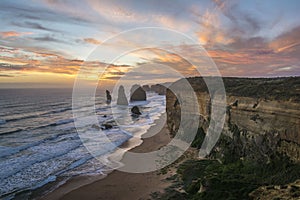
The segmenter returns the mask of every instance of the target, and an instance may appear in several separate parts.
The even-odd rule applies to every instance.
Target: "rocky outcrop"
[[[108,130],[113,128],[113,125],[108,123],[104,123],[100,126],[96,125],[97,124],[92,125],[92,128],[99,130],[101,129],[102,130]]]
[[[231,150],[227,153],[235,156],[241,159],[248,159],[262,161],[268,161],[276,151],[288,156],[293,161],[300,161],[300,109],[300,77],[293,78],[270,78],[272,79],[260,78],[253,79],[245,78],[223,78],[226,91],[227,106],[226,121],[222,133],[222,138],[211,153],[213,157],[222,158],[227,155],[222,145],[226,146],[226,151]],[[182,111],[180,103],[174,93],[168,89],[166,94],[167,124],[172,135],[175,135],[179,127],[181,118],[182,112],[187,112],[192,115],[198,115],[200,120],[198,125],[206,132],[210,121],[211,99],[205,83],[201,77],[188,79],[198,98],[199,111],[193,107],[189,110]],[[173,83],[173,87],[180,88],[175,86],[181,81]],[[185,91],[181,91],[183,96]]]
[[[131,109],[131,113],[136,116],[138,116],[142,114],[139,109],[138,106],[133,106]]]
[[[130,91],[130,101],[145,101],[146,99],[146,93],[144,89],[139,85],[135,84],[136,85],[133,85]]]
[[[119,88],[118,92],[117,105],[128,105],[128,101],[126,97],[124,87],[121,85]]]
[[[195,148],[200,148],[202,144],[208,144],[206,139],[209,123],[214,131],[217,124],[212,115],[215,107],[224,108],[222,112],[226,115],[225,122],[220,138],[206,159],[197,159],[190,157],[177,168],[178,177],[170,187],[166,189],[166,193],[156,199],[261,199],[300,199],[300,187],[299,183],[300,171],[300,143],[299,139],[300,121],[300,77],[288,78],[274,78],[270,79],[262,78],[251,79],[243,78],[223,78],[226,91],[226,105],[222,106],[218,100],[220,88],[216,87],[210,88],[210,94],[202,78],[187,78],[194,91],[189,91],[184,85],[184,79],[177,81],[167,89],[166,99],[167,119],[167,125],[173,137],[176,133],[176,139],[180,138],[182,132],[186,132],[190,130],[178,131],[180,125],[185,126],[187,117],[191,121],[196,120],[191,127],[199,125],[196,136],[190,145]],[[211,85],[215,78],[206,77]],[[194,93],[198,98],[192,98]]]

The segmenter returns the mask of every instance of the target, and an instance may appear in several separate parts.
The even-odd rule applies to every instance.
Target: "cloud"
[[[21,32],[11,31],[7,31],[5,32],[0,32],[0,36],[3,38],[15,37],[19,37],[24,35],[33,34],[29,32]]]
[[[97,45],[101,44],[101,41],[98,40],[93,38],[84,38],[83,41],[90,44]]]
[[[13,23],[17,23],[15,22],[17,19],[19,23],[23,21],[28,19],[33,20],[38,20],[44,22],[46,21],[51,22],[57,22],[61,23],[62,22],[66,23],[79,24],[86,24],[90,22],[90,21],[86,19],[86,17],[80,17],[72,15],[65,15],[61,13],[58,14],[57,10],[66,10],[66,8],[64,8],[59,4],[60,7],[53,8],[53,11],[48,8],[43,6],[38,6],[38,5],[33,7],[28,4],[23,5],[21,6],[15,3],[13,3],[9,1],[6,2],[1,2],[1,12],[6,15],[5,16],[7,21],[11,21]],[[74,13],[84,12],[81,8],[84,6],[84,2],[82,2],[83,5],[80,6],[78,10],[74,11]],[[36,24],[30,24],[29,22],[28,26],[39,28]],[[73,0],[69,6],[72,9],[71,5],[75,4]],[[85,16],[87,16],[88,13],[85,13]],[[57,1],[52,1],[55,2],[59,2]]]
[[[273,32],[267,29],[279,20],[277,16],[276,5],[270,5],[270,11],[275,7],[274,15],[265,14],[258,10],[259,5],[253,6],[237,1],[213,0],[207,3],[196,1],[191,2],[154,0],[150,1],[125,1],[121,0],[111,1],[87,0],[83,1],[59,0],[43,0],[33,7],[23,3],[18,4],[3,1],[1,13],[5,18],[5,25],[19,27],[5,30],[19,30],[23,31],[34,29],[35,35],[23,37],[27,32],[20,32],[14,31],[0,32],[0,44],[6,48],[0,46],[2,70],[9,70],[27,73],[33,71],[75,75],[82,64],[86,64],[86,71],[93,75],[97,66],[105,67],[107,63],[85,63],[81,60],[75,60],[69,59],[80,57],[89,51],[90,45],[85,44],[99,45],[104,40],[92,37],[98,35],[109,38],[110,30],[117,32],[127,29],[145,26],[157,26],[171,28],[186,33],[190,36],[195,36],[217,64],[221,72],[226,75],[245,76],[288,74],[298,74],[300,61],[298,57],[300,53],[300,26],[290,30],[291,25],[279,28],[283,30]],[[150,49],[142,55],[138,52],[132,52],[130,59],[122,59],[126,62],[140,62],[144,61],[151,64],[167,65],[187,76],[192,76],[196,73],[195,66],[172,52],[164,52]],[[194,46],[182,44],[178,41],[173,40],[162,34],[158,36],[149,34],[153,43],[144,40],[148,36],[141,34],[133,37],[143,44],[147,42],[155,45],[158,37],[166,40],[169,46],[176,43],[177,47],[181,51],[189,54],[195,64],[205,68],[203,61],[198,55],[194,55]],[[131,47],[139,48],[141,43],[128,42],[131,38],[124,37],[111,44],[107,44],[111,49],[107,54],[113,53],[113,50]],[[129,67],[121,67],[121,65],[114,65],[106,71],[106,77],[114,79],[124,76]],[[104,54],[99,54],[99,59],[106,59]]]
[[[65,1],[43,0],[44,4],[54,10],[72,17],[76,17],[87,20],[92,23],[101,24],[101,26],[105,25],[117,25],[118,29],[128,28],[130,27],[135,28],[138,26],[160,26],[169,28],[173,28],[177,30],[186,31],[191,27],[191,23],[184,19],[186,15],[181,15],[182,10],[187,10],[187,5],[179,1],[167,2],[156,0],[151,2],[147,1],[138,1],[140,2],[116,0],[114,1],[104,0],[100,1],[96,0],[87,0],[75,3],[67,0]],[[161,5],[158,10],[157,5]]]
[[[142,19],[142,17],[138,15],[138,14],[123,6],[122,6],[116,2],[106,1],[100,1],[88,0],[87,3],[93,10],[97,12],[98,15],[109,21],[120,23],[121,22],[132,22],[137,20],[141,21]]]
[[[21,35],[22,34],[14,31],[9,31],[7,32],[2,32],[0,33],[1,37],[5,38],[10,37],[17,37]]]
[[[191,8],[191,12],[194,16],[194,20],[199,26],[196,34],[200,43],[208,47],[218,45],[227,45],[234,42],[236,40],[254,37],[261,31],[265,24],[263,17],[258,18],[250,13],[252,12],[240,8],[239,3],[235,1],[219,0],[211,0],[215,6],[212,8],[207,8],[204,12],[196,7]]]
[[[260,18],[257,18],[248,11],[239,7],[239,3],[237,1],[219,0],[211,0],[215,3],[217,10],[221,12],[226,18],[230,20],[231,24],[230,25],[230,30],[231,34],[235,34],[235,36],[239,36],[243,37],[248,36],[252,36],[260,31],[264,23],[264,20],[261,15]]]
[[[47,28],[40,24],[35,22],[26,21],[24,22],[12,22],[11,24],[15,26],[20,27],[35,29],[40,30],[52,32],[59,32],[58,30],[50,28]]]
[[[118,72],[110,72],[111,75],[117,75],[121,76],[127,74],[124,72],[116,71]]]
[[[0,77],[8,78],[15,77],[12,75],[4,74],[0,74]]]
[[[43,0],[40,2],[43,2],[47,7],[51,9],[55,12],[61,14],[59,15],[64,14],[74,22],[83,22],[87,23],[92,22],[96,20],[95,16],[93,15],[94,13],[89,10],[87,1],[71,1],[67,0],[63,1],[55,0]]]
[[[0,46],[0,52],[5,53],[13,53],[17,51],[19,49],[15,48],[7,47]]]
[[[144,65],[147,63],[152,67],[157,68],[154,66],[158,65],[162,68],[160,72],[165,76],[166,76],[166,68],[168,72],[169,70],[175,71],[179,74],[186,77],[194,75],[194,76],[199,75],[199,74],[196,69],[191,62],[185,59],[179,54],[173,53],[171,49],[175,47],[169,47],[171,51],[167,51],[155,48],[148,48],[143,51],[145,52],[141,52],[141,55],[147,55],[147,57],[142,57],[145,61],[145,63],[138,63],[137,65],[139,66]],[[200,62],[200,59],[197,60]]]
[[[228,35],[225,31],[221,29],[221,23],[219,17],[217,13],[206,10],[205,14],[204,15],[200,14],[197,14],[196,11],[194,12],[199,18],[198,23],[200,26],[200,30],[196,32],[196,34],[200,43],[204,45],[211,46],[217,44],[227,44],[233,42],[233,39],[230,37]]]
[[[298,37],[300,34],[300,28],[295,28],[286,32],[271,40],[261,37],[237,38],[231,43],[219,45],[205,45],[206,49],[209,55],[217,65],[221,74],[225,76],[250,76],[254,77],[261,76],[291,76],[300,75],[300,38]],[[155,54],[156,56],[145,59],[148,62],[157,63],[169,66],[186,76],[196,76],[198,72],[194,69],[197,69],[191,63],[195,64],[198,67],[205,72],[210,72],[205,70],[205,66],[208,67],[209,63],[205,64],[203,61],[202,55],[197,55],[193,52],[198,52],[193,48],[198,48],[198,45],[191,45],[181,44],[181,45],[169,47],[170,51],[174,48],[176,48],[179,55],[158,51],[152,48],[151,52]],[[183,59],[180,55],[185,55],[188,54],[191,60],[187,61]]]
[[[34,51],[25,51],[22,49],[18,49],[13,51],[9,48],[1,47],[3,51],[9,53],[5,55],[0,55],[0,70],[2,73],[9,72],[15,72],[26,73],[35,72],[60,74],[71,75],[75,76],[81,69],[87,76],[91,75],[96,76],[99,74],[99,70],[102,71],[106,70],[105,73],[106,76],[119,76],[124,74],[131,66],[127,65],[120,65],[108,64],[103,62],[93,61],[86,61],[74,59],[68,59],[60,55],[53,53],[42,52]]]
[[[55,38],[55,37],[48,35],[44,35],[46,36],[34,37],[29,38],[36,41],[45,42],[49,42],[64,43],[69,44],[69,43],[63,40]]]
[[[289,51],[289,52],[296,51],[298,51],[295,53],[300,53],[300,47],[299,49],[300,41],[300,37],[299,39],[300,31],[300,26],[294,28],[293,29],[282,34],[277,37],[271,42],[269,46],[274,50],[278,52]]]

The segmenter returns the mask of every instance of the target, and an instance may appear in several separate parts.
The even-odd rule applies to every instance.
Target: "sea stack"
[[[139,85],[135,84],[136,85],[133,85],[130,91],[130,101],[145,101],[146,99],[146,93],[144,89]]]
[[[112,98],[110,93],[107,89],[106,92],[106,103],[109,104],[111,103]]]
[[[155,84],[157,85],[151,85],[151,86],[150,90],[159,94],[160,95],[166,95],[166,86],[159,84]]]
[[[119,88],[118,92],[117,105],[128,105],[128,101],[126,97],[124,87],[121,85]]]

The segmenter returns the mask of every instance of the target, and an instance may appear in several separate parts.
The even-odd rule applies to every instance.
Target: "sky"
[[[121,80],[129,79],[133,81],[146,83],[172,81],[181,77],[218,75],[225,76],[254,77],[300,76],[300,0],[245,0],[241,1],[233,0],[105,0],[84,0],[80,1],[64,0],[0,0],[0,88],[72,87],[75,79],[81,79],[83,84],[92,85],[100,82],[104,85],[112,85]]]

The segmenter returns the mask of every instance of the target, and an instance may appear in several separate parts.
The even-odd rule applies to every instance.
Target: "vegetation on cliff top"
[[[215,160],[189,160],[180,165],[177,172],[180,175],[174,185],[167,189],[165,194],[158,199],[252,199],[249,194],[253,191],[261,186],[268,186],[273,189],[273,185],[283,185],[299,179],[300,175],[300,165],[291,162],[286,158],[282,157],[279,159],[273,160],[272,162],[259,165],[246,161],[238,160],[234,162],[223,164]],[[298,191],[291,191],[291,195],[300,197],[299,188]],[[184,192],[179,192],[177,188],[183,188]]]
[[[227,95],[250,97],[259,98],[269,100],[290,100],[296,102],[300,102],[300,77],[290,77],[268,78],[246,78],[226,77],[222,77]],[[202,77],[193,77],[187,79],[195,91],[207,91],[207,87]],[[215,77],[206,77],[206,79],[212,79]],[[174,83],[175,84],[179,84],[180,80]]]

